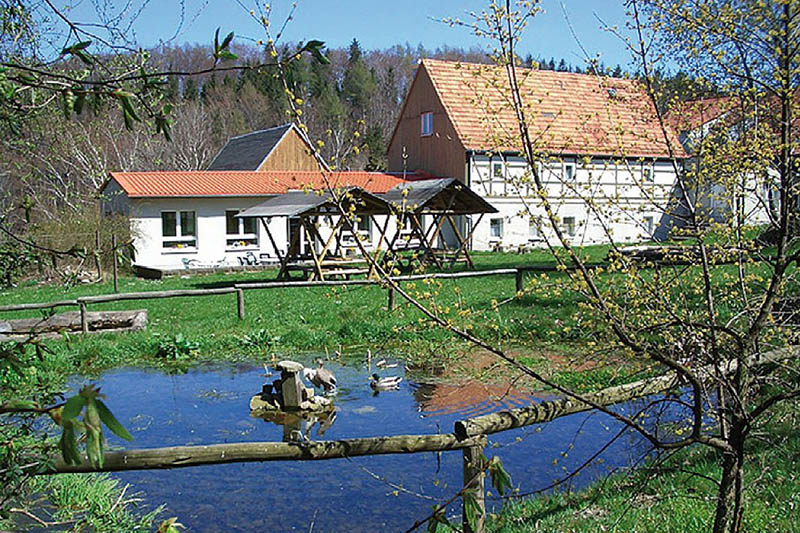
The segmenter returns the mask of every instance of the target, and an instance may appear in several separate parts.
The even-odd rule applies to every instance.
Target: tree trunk
[[[732,424],[730,431],[731,437],[729,441],[733,445],[734,451],[725,454],[722,466],[722,475],[719,488],[713,528],[713,533],[740,533],[742,526],[742,513],[743,509],[742,500],[744,462],[744,440],[742,436],[742,421],[737,421]]]

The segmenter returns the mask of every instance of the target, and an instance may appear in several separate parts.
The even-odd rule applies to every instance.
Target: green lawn
[[[626,533],[703,533],[709,531],[714,513],[716,487],[712,479],[719,479],[718,458],[706,448],[696,447],[680,452],[659,465],[653,464],[629,474],[612,476],[583,491],[572,493],[563,493],[511,503],[497,516],[490,520],[488,530],[497,533],[592,533],[600,531]],[[752,441],[745,472],[745,511],[743,531],[784,533],[800,531],[800,493],[797,489],[800,470],[800,437],[796,430],[799,412],[797,404],[782,410]]]

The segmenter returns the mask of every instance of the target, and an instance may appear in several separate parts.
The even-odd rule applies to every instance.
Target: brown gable
[[[444,106],[427,72],[421,66],[417,71],[404,103],[389,144],[388,155],[389,169],[396,171],[413,171],[422,169],[435,175],[459,178],[463,180],[465,175],[465,149],[461,142],[452,122],[448,111]],[[421,136],[421,113],[433,112],[433,131],[431,135]]]
[[[521,90],[529,130],[537,151],[552,154],[565,154],[638,157],[668,157],[670,153],[653,106],[643,89],[633,80],[578,74],[517,68],[516,72]],[[428,73],[465,149],[479,151],[519,151],[517,122],[511,105],[510,92],[505,70],[497,66],[430,60],[422,60],[421,67]],[[686,157],[677,136],[670,126],[666,126],[675,156]]]
[[[292,127],[284,134],[280,140],[269,153],[257,169],[259,171],[297,170],[300,171],[316,171],[320,169],[320,165],[314,155],[311,147],[309,143],[299,131],[297,127]]]

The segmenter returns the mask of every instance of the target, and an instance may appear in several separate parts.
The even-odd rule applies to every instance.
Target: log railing
[[[385,285],[384,281],[377,279],[356,279],[350,280],[301,281],[287,281],[240,283],[228,287],[204,289],[186,289],[163,291],[153,291],[109,294],[79,297],[73,300],[43,303],[31,303],[0,306],[0,312],[10,312],[40,309],[49,309],[65,306],[77,306],[81,314],[81,332],[89,332],[88,313],[89,304],[95,304],[133,300],[159,299],[181,297],[197,297],[230,294],[236,294],[236,314],[239,319],[245,319],[244,291],[312,287],[330,287],[348,285]],[[513,274],[517,276],[517,291],[521,290],[522,270],[513,268],[451,273],[439,273],[399,276],[390,277],[394,282],[403,282],[427,279],[459,279]],[[391,311],[394,305],[394,290],[389,286],[387,309]]]

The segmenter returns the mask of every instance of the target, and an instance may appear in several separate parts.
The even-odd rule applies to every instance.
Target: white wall
[[[265,253],[274,259],[277,255],[260,220],[258,226],[258,245],[254,247],[227,247],[229,237],[226,233],[225,210],[242,210],[263,202],[267,197],[252,198],[242,197],[226,197],[222,198],[181,198],[129,199],[130,206],[129,213],[132,229],[136,237],[134,241],[136,251],[135,264],[158,268],[183,268],[183,259],[196,260],[203,266],[216,264],[224,261],[232,266],[238,264],[238,257],[245,257],[250,251],[258,258]],[[170,249],[164,248],[162,233],[162,222],[161,215],[163,211],[194,211],[196,215],[197,233],[197,248]],[[282,256],[286,253],[288,246],[288,219],[284,217],[273,217],[269,223],[270,230]],[[369,239],[364,241],[369,249],[377,245],[386,217],[379,216],[371,228]],[[318,230],[325,241],[332,232],[327,219],[321,218]],[[395,223],[390,218],[388,234],[393,235]],[[381,249],[387,249],[385,241]]]
[[[542,162],[539,166],[545,192],[565,231],[569,218],[574,219],[574,235],[569,238],[576,245],[606,243],[612,239],[617,242],[633,242],[649,240],[661,224],[666,223],[669,202],[675,182],[675,173],[671,163],[666,161],[643,161],[636,159],[617,161],[607,159],[571,158],[553,159]],[[470,161],[470,187],[500,211],[496,214],[485,215],[473,235],[473,249],[482,250],[491,249],[498,243],[507,248],[523,245],[543,246],[546,238],[556,246],[555,234],[548,222],[524,160],[518,157],[501,158],[476,155]],[[502,239],[494,238],[490,232],[492,219],[502,219]],[[530,213],[544,221],[544,233],[530,227]],[[646,181],[643,177],[643,168],[652,170],[652,181]],[[573,165],[574,179],[568,179],[565,165]],[[494,176],[493,166],[500,163],[500,176]],[[652,227],[648,230],[647,218],[652,218]],[[472,216],[473,224],[478,216]]]

